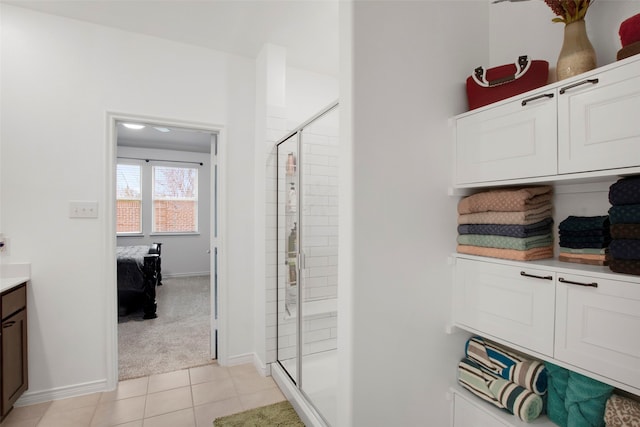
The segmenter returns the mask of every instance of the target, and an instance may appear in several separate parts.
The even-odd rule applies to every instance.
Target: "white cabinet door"
[[[557,295],[555,358],[568,363],[640,389],[640,286],[636,283],[602,279],[595,279],[585,276],[578,275],[558,274]],[[578,285],[594,284],[598,287]]]
[[[466,326],[483,334],[490,338],[495,337],[549,356],[553,355],[555,298],[555,272],[530,268],[521,268],[487,262],[458,258],[456,262],[454,289],[454,322],[462,327]]]
[[[574,83],[559,87],[558,96],[558,168],[560,174],[637,166],[640,161],[640,60],[627,65],[591,75]]]
[[[557,127],[555,89],[515,100],[506,104],[461,117],[456,122],[456,147],[455,180],[457,185],[482,182],[524,178],[557,174]],[[542,96],[532,101],[536,96]]]

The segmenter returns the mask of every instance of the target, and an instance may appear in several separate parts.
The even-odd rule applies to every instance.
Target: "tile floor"
[[[21,407],[15,407],[2,423],[0,427],[211,427],[215,418],[284,400],[286,400],[271,377],[262,377],[251,364],[228,367],[214,364],[144,377],[120,382],[116,390]]]

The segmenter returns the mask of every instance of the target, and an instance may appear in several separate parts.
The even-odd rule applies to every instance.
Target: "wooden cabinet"
[[[549,356],[553,355],[554,330],[555,272],[528,267],[524,268],[459,258],[456,263],[454,287],[454,316],[456,323],[480,332],[487,337],[498,338]]]
[[[640,153],[640,122],[637,117],[640,106],[640,58],[632,58],[573,78],[455,117],[455,144],[454,185],[460,187],[528,179],[541,180],[564,179],[563,175],[610,170],[619,173],[630,173],[625,168],[637,168],[631,173],[637,173]]]
[[[638,334],[640,330],[640,283],[620,280],[611,280],[589,276],[563,273],[558,275],[558,282],[556,286],[556,333],[554,357],[556,359],[601,375],[635,388],[640,388],[640,338]]]
[[[0,366],[0,381],[1,385],[0,392],[0,419],[6,416],[15,402],[28,387],[27,354],[27,322],[26,299],[26,283],[22,283],[5,291],[0,294],[1,317],[0,330],[1,337],[0,344],[1,361]]]

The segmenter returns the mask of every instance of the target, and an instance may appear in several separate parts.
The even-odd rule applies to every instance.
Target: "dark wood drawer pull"
[[[542,276],[529,274],[524,271],[522,271],[521,270],[520,275],[526,277],[541,279],[546,280],[553,280],[553,277],[551,276]]]
[[[521,103],[522,106],[526,106],[528,102],[529,102],[543,98],[553,98],[554,96],[553,92],[548,94],[543,94],[530,98],[523,100]]]
[[[587,79],[567,86],[560,89],[559,94],[563,94],[568,90],[588,83],[595,84],[599,83],[599,79],[597,78],[593,78],[595,79]]]
[[[588,283],[584,283],[572,281],[567,280],[561,277],[557,280],[559,280],[559,282],[576,285],[588,287],[593,287],[597,288],[598,287],[598,283],[596,282]]]

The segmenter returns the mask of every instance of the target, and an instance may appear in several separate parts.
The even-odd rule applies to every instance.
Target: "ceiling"
[[[142,129],[130,129],[124,126],[122,122],[118,122],[116,127],[117,135],[117,145],[121,146],[185,151],[203,153],[211,153],[212,133],[204,131],[187,129],[167,126],[161,126],[156,124],[138,123],[146,126]]]
[[[33,10],[189,44],[255,59],[265,44],[270,43],[284,47],[288,66],[334,76],[338,75],[338,0],[120,0],[0,0],[0,2]],[[118,145],[148,147],[199,152],[208,152],[210,148],[210,134],[174,128],[168,133],[158,132],[150,126],[138,131],[128,129],[118,125]]]
[[[0,0],[4,3],[52,14],[108,26],[248,57],[255,59],[266,42],[286,47],[287,65],[333,76],[338,76],[338,0],[127,0]]]

